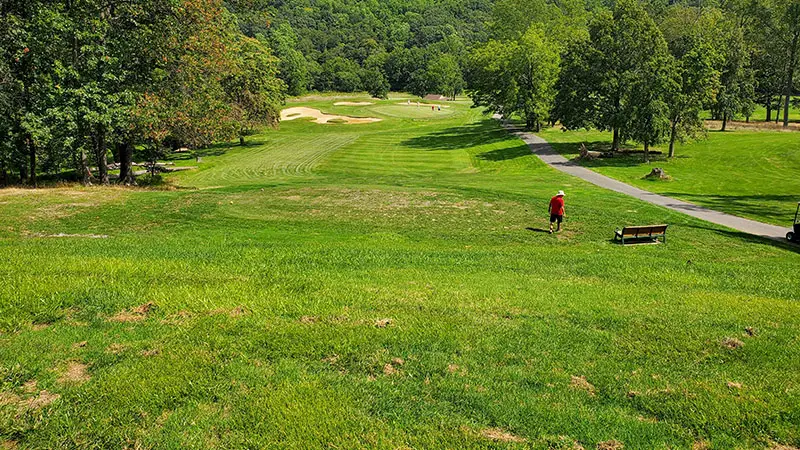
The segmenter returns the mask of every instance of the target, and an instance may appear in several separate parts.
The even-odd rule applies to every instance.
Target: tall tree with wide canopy
[[[555,114],[566,129],[591,127],[611,131],[613,135],[612,151],[618,150],[623,139],[630,138],[642,139],[646,143],[652,143],[660,131],[666,109],[662,107],[668,84],[667,80],[649,78],[669,76],[669,71],[659,69],[669,61],[667,47],[661,32],[639,3],[634,0],[620,0],[611,14],[600,13],[590,22],[588,39],[571,44],[565,55],[557,90]],[[658,117],[648,117],[656,113]]]
[[[488,107],[504,115],[519,114],[525,119],[527,128],[538,131],[542,124],[549,121],[555,95],[555,83],[558,77],[559,59],[558,47],[550,42],[539,25],[533,25],[519,38],[503,41],[491,41],[485,46],[478,49],[473,53],[471,66],[473,75],[471,95],[476,105]]]

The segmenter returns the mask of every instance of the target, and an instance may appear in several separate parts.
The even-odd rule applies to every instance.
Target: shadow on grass
[[[476,155],[478,156],[476,158],[487,161],[496,161],[494,162],[509,160],[532,155],[531,149],[525,144],[521,144],[521,145],[513,147],[494,150]]]
[[[737,231],[732,231],[719,229],[697,225],[687,224],[681,224],[682,227],[692,228],[700,230],[710,231],[727,237],[737,239],[746,243],[762,245],[767,245],[796,253],[800,253],[800,245],[785,240],[773,239],[768,238]]]
[[[492,119],[486,119],[478,123],[463,126],[453,127],[421,136],[412,138],[402,142],[404,146],[426,150],[456,150],[515,139],[515,137],[509,134],[505,130],[497,128],[497,122]]]
[[[638,151],[627,153],[626,152],[618,153],[612,158],[603,158],[580,160],[575,159],[580,150],[580,143],[549,143],[555,151],[565,157],[572,158],[572,161],[578,165],[590,168],[611,167],[632,167],[644,165],[644,154]],[[610,143],[604,141],[584,142],[588,151],[606,152],[610,151]],[[662,161],[666,162],[668,159],[666,154],[650,152],[650,163]]]
[[[677,198],[711,209],[742,217],[761,217],[760,221],[768,220],[778,223],[784,222],[787,230],[791,227],[796,205],[800,198],[800,194],[796,195],[730,195],[708,194],[695,194],[680,192],[663,192],[661,195]],[[782,212],[781,208],[776,208],[772,205],[765,205],[765,202],[785,203],[790,206],[791,212]]]
[[[545,229],[540,228],[526,227],[526,230],[533,232],[543,233],[548,234],[550,233],[550,231]]]

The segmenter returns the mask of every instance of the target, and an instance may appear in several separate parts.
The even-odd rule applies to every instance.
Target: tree
[[[425,87],[425,94],[432,93],[436,93],[444,95],[453,100],[463,91],[465,84],[462,72],[459,64],[454,56],[449,54],[443,54],[432,61],[428,66],[425,75],[426,80]]]
[[[555,83],[558,77],[559,63],[559,56],[557,47],[550,43],[539,25],[532,25],[521,37],[507,41],[491,41],[484,47],[477,49],[472,55],[473,87],[470,93],[476,105],[488,107],[504,115],[518,113],[525,119],[527,128],[539,131],[541,125],[549,120],[555,96]]]
[[[791,98],[794,91],[794,75],[797,70],[800,50],[800,0],[785,1],[779,11],[780,16],[778,33],[782,41],[785,45],[785,51],[787,55],[786,62],[786,72],[784,94],[784,108],[783,127],[789,127],[789,113]]]
[[[280,107],[284,100],[285,84],[277,78],[278,72],[277,60],[272,56],[268,47],[257,39],[241,36],[236,43],[236,50],[237,58],[235,67],[224,83],[234,109],[233,115],[237,118],[240,144],[244,145],[246,136],[259,127],[275,127],[280,119]]]
[[[659,133],[666,109],[662,107],[666,93],[662,91],[668,84],[662,79],[647,81],[646,77],[665,76],[665,72],[657,68],[668,61],[667,49],[662,33],[636,0],[619,0],[612,14],[600,13],[589,25],[589,39],[571,44],[567,51],[558,84],[555,110],[556,116],[567,129],[579,128],[591,126],[613,132],[612,150],[618,150],[622,139],[629,137],[636,138],[649,145]],[[659,114],[643,122],[639,120],[649,114]]]
[[[750,62],[750,53],[744,37],[742,28],[729,18],[718,25],[719,34],[714,45],[721,50],[722,62],[720,73],[720,86],[716,101],[712,108],[712,113],[715,118],[722,121],[722,131],[725,131],[729,120],[752,109],[754,94],[754,75]]]
[[[669,110],[670,131],[669,136],[669,158],[674,157],[675,142],[693,138],[705,130],[705,124],[701,117],[704,107],[714,101],[718,89],[720,74],[718,68],[721,62],[721,58],[707,36],[705,29],[713,24],[715,18],[700,8],[673,6],[666,13],[661,25],[671,53],[675,59],[674,64],[673,83],[669,88],[669,93],[666,99]]]

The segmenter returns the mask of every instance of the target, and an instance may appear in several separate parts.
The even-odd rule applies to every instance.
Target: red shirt
[[[550,204],[550,213],[554,215],[564,215],[564,201],[563,197],[556,196],[551,199]]]

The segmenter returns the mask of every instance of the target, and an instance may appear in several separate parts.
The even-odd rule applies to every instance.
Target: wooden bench
[[[662,242],[666,243],[666,232],[669,225],[650,225],[648,226],[628,226],[619,231],[619,229],[615,231],[615,240],[620,240],[623,245],[627,243],[658,242],[658,238],[662,238]]]

